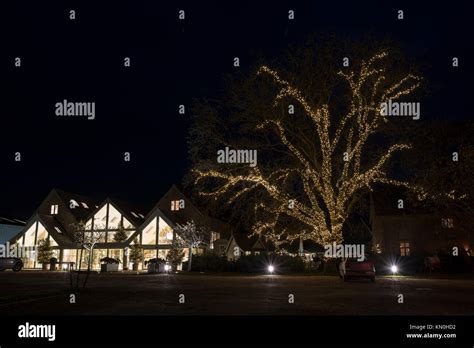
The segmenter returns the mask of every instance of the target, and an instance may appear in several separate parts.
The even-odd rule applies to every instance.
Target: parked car
[[[20,258],[10,257],[6,257],[4,258],[0,258],[0,271],[3,271],[7,269],[11,269],[15,272],[16,272],[20,271],[23,267],[23,262]]]
[[[353,258],[349,258],[342,261],[339,266],[340,276],[344,281],[346,281],[351,278],[367,278],[374,282],[375,282],[375,268],[374,263],[366,258],[362,261],[358,261],[357,259]]]

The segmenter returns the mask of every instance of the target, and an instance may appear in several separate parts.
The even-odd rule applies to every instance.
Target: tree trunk
[[[189,247],[189,253],[188,268],[188,272],[190,272],[192,268],[192,247]]]
[[[93,256],[93,247],[91,247],[89,254],[88,267],[86,277],[83,284],[83,288],[85,288],[91,271]]]
[[[88,268],[87,271],[89,272],[91,271],[93,256],[93,248],[91,248],[89,252]]]
[[[124,271],[128,270],[128,257],[125,250],[123,250],[123,269]]]
[[[83,250],[85,248],[81,247],[80,254],[79,262],[79,266],[77,270],[76,287],[77,288],[79,288],[79,282],[80,274],[82,266]]]

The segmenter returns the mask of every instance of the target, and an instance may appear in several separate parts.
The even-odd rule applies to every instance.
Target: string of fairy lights
[[[349,111],[340,119],[335,130],[331,135],[331,113],[327,104],[311,106],[304,96],[303,92],[282,78],[276,70],[264,65],[257,70],[257,76],[268,76],[279,89],[273,101],[273,108],[288,100],[296,101],[302,108],[304,116],[309,118],[316,131],[314,135],[319,146],[318,163],[308,159],[298,147],[295,141],[288,137],[287,130],[281,120],[267,119],[258,125],[257,130],[270,129],[275,132],[281,142],[298,162],[300,168],[284,168],[266,175],[258,167],[245,169],[245,173],[229,173],[223,169],[194,170],[196,184],[210,178],[220,180],[223,184],[214,190],[200,193],[204,195],[225,198],[229,204],[249,193],[257,189],[262,189],[269,195],[270,201],[264,200],[255,204],[255,212],[263,211],[270,219],[256,219],[252,233],[262,235],[277,246],[300,238],[312,240],[322,245],[342,242],[342,227],[350,212],[350,201],[359,190],[370,189],[376,182],[405,187],[417,191],[420,197],[424,194],[420,188],[406,182],[389,178],[383,168],[396,152],[410,149],[410,144],[395,144],[389,147],[375,162],[370,168],[361,171],[361,162],[364,148],[369,138],[387,118],[381,115],[381,103],[390,100],[396,100],[409,95],[421,85],[421,77],[409,74],[392,84],[384,85],[387,80],[384,69],[375,66],[389,55],[384,51],[373,56],[367,61],[362,62],[359,69],[346,72],[340,71],[336,74],[344,79],[349,86],[351,98]],[[292,191],[286,191],[284,181],[296,176],[300,179],[306,199],[296,200]],[[283,217],[292,217],[306,226],[290,232],[288,226],[281,222]],[[340,149],[345,144],[345,158],[340,171],[336,171],[335,164],[341,165],[342,154],[336,153],[336,149]]]

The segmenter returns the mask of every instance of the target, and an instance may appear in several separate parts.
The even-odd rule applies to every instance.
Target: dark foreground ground
[[[0,315],[28,315],[33,314],[66,315],[80,314],[89,315],[365,315],[474,315],[474,280],[421,278],[413,277],[378,277],[376,283],[362,281],[342,282],[338,277],[332,276],[261,275],[257,276],[223,275],[194,275],[100,274],[92,274],[87,287],[77,295],[75,304],[70,304],[69,272],[50,272],[24,271],[17,273],[6,271],[0,273]],[[294,304],[288,303],[289,294],[294,294]],[[404,296],[404,304],[398,303],[399,294]],[[179,303],[180,294],[184,295],[185,303]]]

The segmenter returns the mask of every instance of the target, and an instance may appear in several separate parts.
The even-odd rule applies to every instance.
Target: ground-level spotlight
[[[398,273],[398,267],[396,265],[392,265],[391,268],[391,272],[394,274]]]
[[[268,271],[269,273],[273,273],[274,271],[274,266],[270,265],[268,267]]]
[[[164,269],[167,273],[170,269],[170,265],[165,265],[164,268]]]

